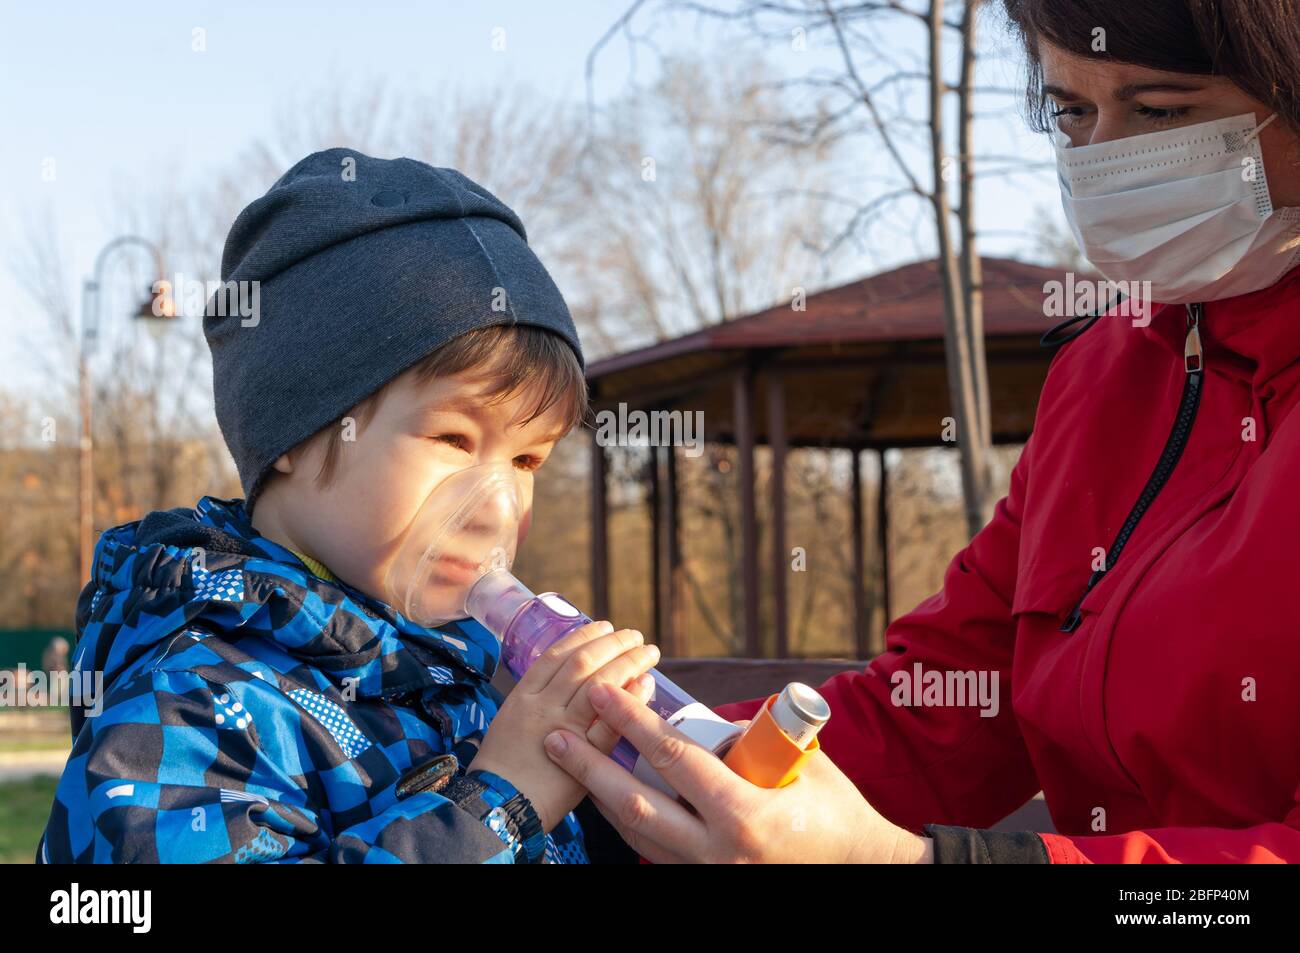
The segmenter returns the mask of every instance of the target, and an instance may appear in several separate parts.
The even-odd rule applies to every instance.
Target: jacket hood
[[[293,552],[255,531],[242,500],[205,497],[195,507],[153,512],[143,519],[105,530],[96,546],[91,579],[78,597],[73,671],[102,673],[102,691],[148,667],[174,638],[193,628],[232,641],[247,637],[273,640],[281,650],[361,697],[395,697],[453,681],[477,683],[486,691],[501,652],[495,636],[469,618],[432,629],[412,623],[391,607],[339,581],[327,581],[315,576]],[[74,738],[86,714],[75,705],[71,715]]]

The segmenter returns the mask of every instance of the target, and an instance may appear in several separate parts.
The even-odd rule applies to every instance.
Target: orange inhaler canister
[[[750,723],[723,756],[724,763],[739,775],[757,786],[768,788],[782,788],[797,778],[806,760],[821,747],[815,735],[830,717],[829,707],[821,695],[807,685],[795,682],[768,698]]]

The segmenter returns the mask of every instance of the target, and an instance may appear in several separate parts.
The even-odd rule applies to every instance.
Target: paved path
[[[35,776],[60,776],[69,753],[67,749],[10,752],[0,752],[0,782],[25,780]]]

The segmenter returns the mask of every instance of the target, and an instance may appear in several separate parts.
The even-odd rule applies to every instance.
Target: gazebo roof
[[[788,303],[592,363],[587,371],[597,409],[626,403],[630,409],[703,410],[709,439],[727,439],[732,426],[732,378],[745,369],[757,377],[779,374],[784,382],[787,430],[791,444],[833,446],[910,446],[938,444],[942,419],[950,414],[944,357],[943,294],[936,260],[914,263],[806,297],[806,310],[794,311]],[[1044,283],[1064,280],[1064,271],[1007,259],[982,259],[985,339],[995,440],[1020,442],[1027,437],[1051,351],[1039,347],[1038,339],[1053,321],[1044,316]],[[766,440],[766,423],[760,400],[755,407],[756,438]]]

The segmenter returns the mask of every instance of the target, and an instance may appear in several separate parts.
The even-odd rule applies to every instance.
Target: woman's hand
[[[587,695],[607,728],[629,740],[698,813],[639,781],[576,733],[559,729],[547,737],[546,747],[552,758],[590,792],[595,805],[637,853],[655,863],[686,862],[788,862],[828,863],[851,862],[902,863],[932,862],[931,842],[892,824],[875,811],[830,760],[820,751],[808,759],[799,778],[782,789],[762,789],[737,776],[718,759],[651,712],[638,697],[612,684],[592,684]]]
[[[620,736],[600,721],[588,698],[588,686],[600,682],[630,687],[647,702],[655,686],[646,674],[660,658],[656,646],[643,644],[642,634],[634,630],[613,631],[611,623],[602,621],[583,626],[556,643],[539,656],[505,699],[469,767],[489,771],[507,779],[529,799],[548,833],[586,794],[576,781],[552,762],[543,750],[542,740],[550,731],[562,727],[583,735],[602,758],[612,750]]]

